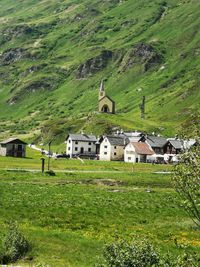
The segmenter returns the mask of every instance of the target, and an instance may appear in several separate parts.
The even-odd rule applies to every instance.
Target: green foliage
[[[114,243],[110,245],[106,246],[104,252],[105,264],[99,266],[106,267],[147,267],[158,266],[159,260],[159,256],[151,244],[147,242],[143,241],[137,241],[133,242],[130,244],[124,241],[122,242]]]
[[[6,264],[12,262],[14,262],[24,257],[30,249],[30,244],[28,240],[25,237],[19,230],[16,224],[11,223],[9,226],[9,228],[8,232],[4,238],[3,241],[3,251],[0,259],[1,263]]]
[[[191,150],[186,152],[181,156],[180,163],[175,167],[173,175],[173,183],[177,192],[179,193],[181,200],[182,205],[186,210],[193,220],[199,227],[200,225],[200,152],[199,145]]]
[[[200,259],[197,254],[193,253],[188,253],[185,249],[184,253],[180,251],[180,255],[176,258],[175,258],[168,254],[163,256],[153,247],[153,245],[146,241],[142,239],[139,241],[134,240],[133,242],[129,243],[125,241],[116,242],[106,246],[104,249],[104,262],[97,266],[102,267],[199,267]]]

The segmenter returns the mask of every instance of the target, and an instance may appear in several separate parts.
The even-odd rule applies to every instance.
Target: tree
[[[185,209],[196,225],[200,226],[200,147],[198,146],[188,151],[186,151],[181,157],[180,162],[174,169],[172,181],[176,190],[180,196],[182,205]]]

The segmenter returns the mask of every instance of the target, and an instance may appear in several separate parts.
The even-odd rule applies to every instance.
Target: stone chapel
[[[102,113],[108,113],[115,114],[115,103],[110,97],[106,95],[104,85],[104,81],[102,81],[99,89],[99,98],[98,111]]]

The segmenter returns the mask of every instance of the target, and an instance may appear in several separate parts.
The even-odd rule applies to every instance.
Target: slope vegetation
[[[81,129],[98,133],[103,131],[108,132],[117,126],[126,129],[134,129],[154,131],[164,134],[174,134],[185,120],[199,108],[200,94],[199,86],[200,68],[200,37],[198,33],[200,21],[200,2],[195,0],[157,0],[153,1],[143,0],[134,1],[130,0],[70,0],[50,1],[28,0],[24,1],[2,0],[0,6],[0,117],[1,135],[21,134],[31,138],[41,136],[46,138],[51,135],[63,137],[68,131],[77,131]],[[103,115],[96,112],[97,108],[98,90],[101,79],[105,80],[107,93],[116,101],[117,115]],[[141,119],[139,106],[144,95],[146,96],[146,115],[144,120]]]

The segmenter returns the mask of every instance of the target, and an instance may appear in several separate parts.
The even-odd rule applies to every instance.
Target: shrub
[[[25,256],[26,254],[30,249],[30,244],[26,238],[24,236],[19,230],[16,224],[10,224],[8,233],[6,235],[3,240],[3,250],[0,257],[0,261],[2,264],[6,264],[10,262],[14,262],[21,258]]]
[[[115,243],[106,246],[104,251],[104,255],[103,255],[105,260],[101,267],[145,267],[158,266],[159,258],[159,256],[150,243],[143,241],[137,241],[133,242],[130,244],[124,241]]]
[[[104,258],[102,263],[96,266],[100,267],[199,267],[200,259],[197,254],[193,253],[193,254],[187,252],[186,249],[176,258],[175,258],[168,254],[163,256],[158,253],[150,243],[146,241],[142,240],[143,241],[134,241],[131,243],[127,243],[126,241],[118,242],[108,245],[106,245],[104,251],[103,256]]]

